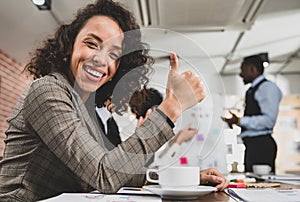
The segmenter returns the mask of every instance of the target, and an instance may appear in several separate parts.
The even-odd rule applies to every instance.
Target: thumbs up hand
[[[196,76],[193,72],[189,71],[184,72],[180,74],[178,72],[179,67],[178,66],[178,58],[175,53],[171,52],[170,55],[170,63],[171,69],[169,73],[168,78],[166,93],[166,98],[162,103],[159,108],[174,122],[179,117],[181,113],[200,102],[204,99],[205,95],[204,88],[201,82],[199,77]]]

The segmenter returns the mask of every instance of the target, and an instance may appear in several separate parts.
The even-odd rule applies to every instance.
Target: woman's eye
[[[113,53],[113,52],[109,54],[112,59],[114,60],[118,60],[120,58],[119,54]]]
[[[84,41],[84,42],[89,48],[93,48],[94,49],[98,48],[98,46],[95,42],[89,41]]]

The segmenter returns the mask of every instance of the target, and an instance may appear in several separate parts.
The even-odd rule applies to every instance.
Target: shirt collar
[[[112,114],[108,111],[106,107],[102,107],[100,108],[96,107],[96,111],[98,115],[101,119],[103,123],[106,123],[108,119],[112,117]]]
[[[264,79],[265,79],[265,76],[263,75],[261,75],[257,77],[252,83],[251,87],[254,87],[260,82]]]

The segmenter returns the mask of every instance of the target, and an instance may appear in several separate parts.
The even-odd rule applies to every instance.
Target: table
[[[212,192],[214,193],[210,193],[206,195],[202,196],[197,199],[193,200],[189,200],[189,201],[198,202],[214,202],[218,201],[231,202],[237,202],[228,195],[224,192]],[[164,199],[161,201],[166,202],[174,202],[174,200],[166,200]],[[179,200],[175,200],[178,202],[179,202]],[[187,202],[185,201],[187,200],[183,201],[181,202]]]
[[[236,202],[236,201],[224,192],[214,192],[200,197],[197,199],[191,201],[196,202],[213,202],[217,201],[232,202]],[[291,188],[300,189],[300,185],[299,185],[281,184],[279,188],[283,189],[284,188]],[[174,200],[166,200],[164,199],[161,201],[166,202],[174,202]],[[181,201],[177,200],[175,201],[179,202]],[[187,201],[183,201],[181,202],[185,202]]]
[[[196,202],[213,202],[217,201],[232,202],[236,202],[236,201],[224,192],[213,192],[206,195],[201,196],[197,199],[193,200],[172,200],[162,199],[162,202],[175,202],[173,201],[181,202],[185,202],[189,201]],[[288,188],[295,188],[300,189],[300,185],[293,185],[285,184],[281,184],[279,188],[281,189]],[[76,201],[80,201],[82,202],[80,195],[76,196],[72,196],[71,198],[63,198],[66,199],[62,201],[72,201],[72,202]],[[61,200],[55,200],[55,196],[54,198],[51,198],[44,201],[46,202],[61,202]],[[142,197],[141,200],[143,200],[143,198],[149,197],[149,195],[134,195],[137,196]],[[152,196],[152,195],[150,196],[151,198]],[[155,199],[157,197],[156,195]]]

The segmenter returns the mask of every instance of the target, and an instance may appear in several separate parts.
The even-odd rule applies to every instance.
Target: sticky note
[[[199,141],[203,141],[204,140],[204,136],[201,134],[197,134],[197,140]]]
[[[187,158],[185,157],[181,157],[180,160],[180,164],[183,165],[187,165],[188,163]]]

